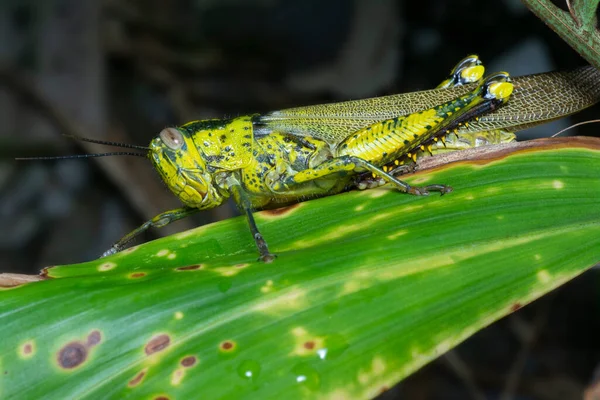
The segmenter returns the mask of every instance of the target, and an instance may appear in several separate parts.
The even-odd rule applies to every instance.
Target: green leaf
[[[279,258],[269,265],[256,262],[257,254],[243,219],[235,218],[142,245],[111,257],[77,265],[52,267],[44,271],[45,280],[0,290],[0,397],[5,398],[235,398],[371,398],[489,324],[537,298],[586,270],[600,260],[600,140],[572,138],[545,140],[449,154],[424,160],[431,165],[467,158],[411,176],[412,184],[445,183],[454,186],[454,192],[444,196],[414,197],[383,189],[348,193],[303,203],[297,207],[256,214],[260,228]],[[5,287],[19,277],[0,276]]]
[[[566,2],[569,12],[565,11],[553,4],[551,0],[523,0],[526,6],[549,26],[566,42],[591,64],[600,69],[600,32],[597,27],[597,16],[596,14],[600,0],[571,0]]]

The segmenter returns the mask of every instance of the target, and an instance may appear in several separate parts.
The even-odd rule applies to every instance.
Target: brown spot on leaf
[[[379,395],[380,394],[382,394],[389,390],[390,389],[386,386],[382,386],[384,387],[381,387]]]
[[[136,386],[142,382],[144,378],[146,373],[146,369],[140,371],[133,379],[129,381],[128,385],[129,387],[133,387]]]
[[[130,278],[140,278],[146,276],[146,273],[142,272],[138,272],[130,274]]]
[[[23,354],[28,355],[32,353],[33,349],[31,343],[26,343],[23,347]]]
[[[232,351],[235,347],[235,343],[232,341],[225,341],[220,344],[220,348],[224,351]]]
[[[198,265],[193,265],[181,267],[177,267],[176,270],[181,271],[197,270],[202,268],[203,267],[202,264],[196,264]]]
[[[170,337],[165,334],[161,334],[151,339],[145,347],[145,354],[150,355],[163,350],[170,345]]]
[[[88,347],[92,347],[100,343],[102,338],[101,339],[101,334],[99,330],[94,330],[88,335],[87,340],[87,345]]]
[[[308,341],[304,343],[304,348],[308,350],[313,350],[315,347],[315,342],[312,341]]]
[[[518,310],[523,307],[522,306],[521,303],[518,302],[514,303],[511,307],[511,311],[514,312]]]
[[[84,363],[87,357],[87,350],[83,343],[77,342],[70,342],[59,351],[57,359],[60,367],[68,369],[72,369],[77,367]]]
[[[263,211],[266,215],[275,217],[287,214],[299,207],[300,207],[300,203],[292,205],[285,207],[283,207],[271,210]]]
[[[171,381],[171,384],[175,385],[179,385],[183,379],[184,377],[184,370],[180,368],[179,368],[174,371]]]
[[[197,358],[194,356],[188,356],[181,360],[181,365],[186,368],[191,367],[195,365],[197,361]]]
[[[154,400],[170,400],[170,398],[166,396],[157,396],[159,397],[155,397]]]
[[[104,272],[112,270],[118,266],[114,263],[112,262],[106,262],[98,266],[98,271]]]

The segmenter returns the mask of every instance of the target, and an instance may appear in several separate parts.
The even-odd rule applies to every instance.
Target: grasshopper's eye
[[[183,136],[180,131],[175,128],[165,128],[160,132],[159,136],[165,145],[172,150],[177,150],[181,148],[184,142]]]

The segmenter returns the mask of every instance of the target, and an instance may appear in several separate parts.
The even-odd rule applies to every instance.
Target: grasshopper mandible
[[[510,79],[506,71],[484,77],[484,68],[477,56],[468,56],[456,65],[448,78],[432,90],[346,102],[295,108],[261,115],[246,115],[226,120],[218,119],[193,121],[178,127],[165,128],[147,147],[126,145],[121,146],[143,149],[168,187],[183,203],[184,207],[159,214],[119,240],[104,256],[123,250],[130,240],[151,227],[160,227],[199,211],[218,207],[231,196],[245,215],[262,261],[271,262],[275,259],[255,222],[252,211],[281,207],[311,198],[332,195],[350,189],[376,186],[383,181],[392,184],[401,192],[416,195],[427,195],[431,192],[448,193],[453,189],[443,184],[415,187],[397,178],[394,168],[400,161],[413,160],[421,153],[434,152],[446,145],[445,136],[454,132],[458,142],[465,140],[469,146],[479,145],[473,134],[494,139],[490,142],[514,141],[513,132],[576,112],[600,101],[600,72],[589,66],[570,71],[531,75]],[[79,138],[96,143],[117,144]],[[377,183],[369,182],[367,177],[373,177]]]

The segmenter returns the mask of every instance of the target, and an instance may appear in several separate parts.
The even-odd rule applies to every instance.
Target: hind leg
[[[461,86],[466,84],[478,82],[482,79],[485,72],[485,68],[477,55],[469,55],[460,61],[452,70],[448,78],[439,84],[436,88],[447,88],[457,86]]]
[[[345,155],[326,161],[314,168],[301,171],[292,176],[288,177],[282,181],[274,182],[271,188],[274,192],[281,192],[293,190],[294,187],[310,181],[314,181],[327,178],[333,175],[346,174],[350,174],[361,171],[368,171],[375,176],[383,179],[387,182],[393,184],[399,191],[414,195],[427,195],[432,191],[440,192],[442,195],[452,191],[452,187],[437,184],[420,187],[411,186],[407,183],[396,178],[375,165],[358,157]]]

